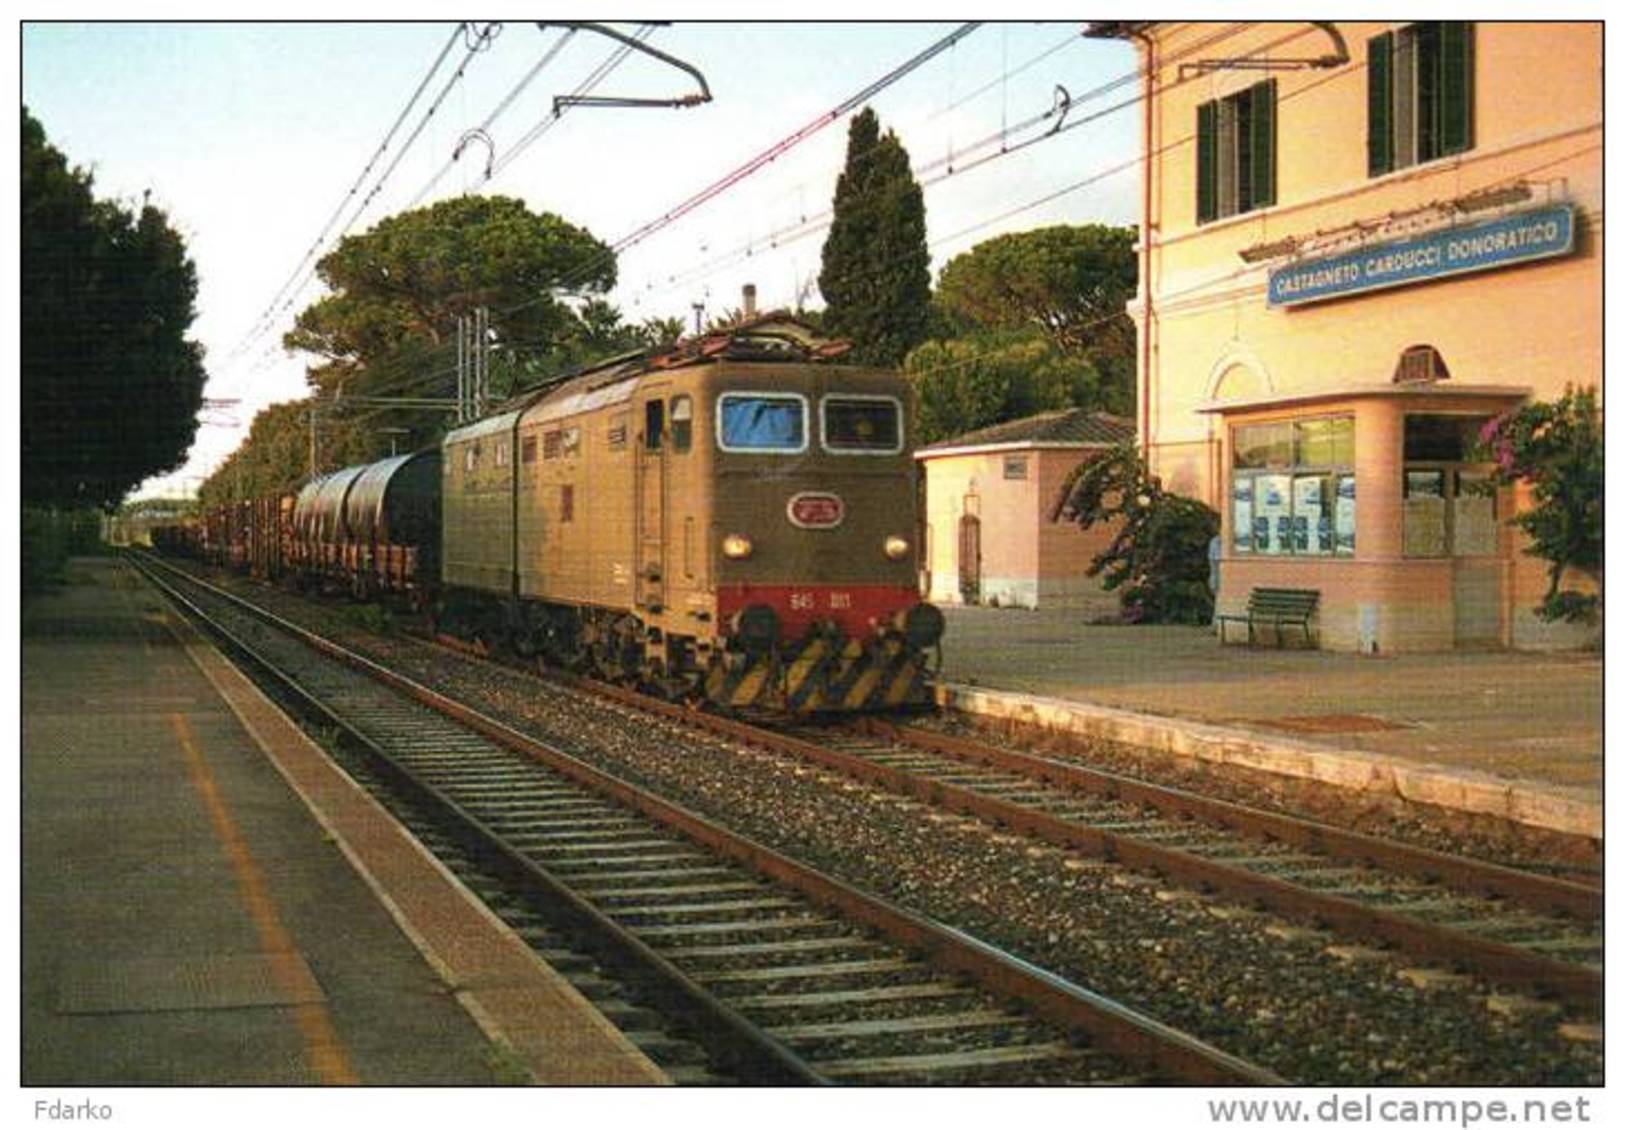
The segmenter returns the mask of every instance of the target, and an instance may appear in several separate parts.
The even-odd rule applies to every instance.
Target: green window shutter
[[[1276,203],[1276,164],[1275,127],[1276,81],[1272,79],[1255,85],[1251,90],[1251,207],[1263,207]]]
[[[1393,64],[1393,32],[1387,32],[1368,40],[1368,173],[1372,176],[1383,175],[1394,168],[1393,140],[1392,72]]]
[[[1440,125],[1439,150],[1441,155],[1463,152],[1473,147],[1473,70],[1473,23],[1461,21],[1444,21],[1439,26],[1440,68]]]
[[[1197,138],[1197,223],[1204,223],[1217,218],[1218,176],[1217,127],[1217,102],[1210,101],[1198,105]]]

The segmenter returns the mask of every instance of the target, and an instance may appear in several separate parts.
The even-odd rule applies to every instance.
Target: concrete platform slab
[[[512,1080],[516,1063],[538,1080],[560,1082],[663,1081],[664,1076],[549,968],[511,936],[495,960],[489,939],[507,932],[409,837],[379,838],[373,860],[344,840],[348,827],[298,793],[270,752],[326,761],[284,717],[244,682],[232,707],[220,690],[236,674],[212,648],[170,626],[159,598],[128,569],[109,559],[74,561],[68,585],[25,606],[22,629],[22,1082],[26,1085],[486,1084]],[[525,998],[532,1014],[511,1030],[461,985],[490,976]],[[459,939],[461,961],[444,960],[399,912],[408,899],[419,903]],[[324,791],[360,812],[373,803],[328,762]],[[408,873],[408,887],[397,899],[378,869],[390,861]],[[254,733],[244,724],[243,702],[259,715]],[[614,1051],[610,1070],[593,1058],[608,1045]]]
[[[1203,628],[1083,624],[1068,614],[1014,609],[948,608],[944,651],[945,702],[959,709],[1061,729],[1213,762],[1239,765],[1506,819],[1572,834],[1601,838],[1603,686],[1601,656],[1585,653],[1458,652],[1375,657],[1307,650],[1227,646]]]

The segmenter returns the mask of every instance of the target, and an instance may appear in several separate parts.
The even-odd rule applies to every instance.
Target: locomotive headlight
[[[725,557],[735,560],[742,560],[748,558],[753,551],[753,544],[747,536],[740,534],[729,534],[724,537],[721,544],[722,553]]]
[[[886,538],[884,544],[884,553],[890,560],[901,560],[910,552],[910,544],[908,540],[899,536],[893,535]]]

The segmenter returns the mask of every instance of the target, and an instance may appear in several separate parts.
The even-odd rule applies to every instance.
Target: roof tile
[[[965,447],[1025,443],[1068,443],[1113,445],[1134,440],[1135,428],[1131,420],[1104,412],[1095,412],[1080,408],[1046,412],[980,429],[928,445],[918,450],[924,452]]]

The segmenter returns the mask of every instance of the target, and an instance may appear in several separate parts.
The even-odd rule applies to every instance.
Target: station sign
[[[1573,206],[1567,204],[1520,212],[1488,222],[1435,231],[1409,239],[1373,245],[1336,256],[1296,262],[1269,272],[1268,306],[1287,307],[1568,254],[1574,246]]]

